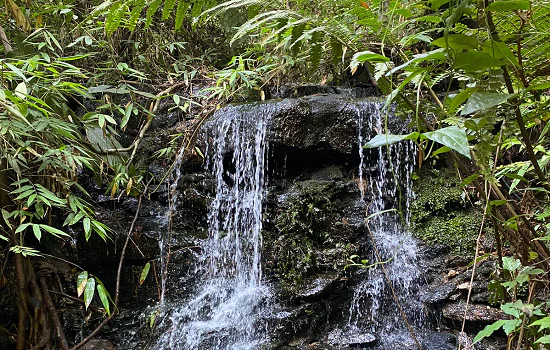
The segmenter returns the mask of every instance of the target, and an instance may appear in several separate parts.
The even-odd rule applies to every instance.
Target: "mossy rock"
[[[413,234],[429,245],[445,245],[450,247],[455,253],[470,254],[474,251],[477,237],[482,221],[482,209],[471,205],[467,200],[467,196],[462,187],[460,179],[453,169],[443,168],[445,169],[424,169],[420,172],[420,176],[415,181],[413,188],[415,197],[411,204],[411,215]]]

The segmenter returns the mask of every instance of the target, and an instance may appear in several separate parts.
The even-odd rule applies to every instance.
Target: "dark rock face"
[[[444,332],[440,333],[433,333],[424,338],[422,342],[422,346],[423,350],[456,350],[456,337],[452,334]]]

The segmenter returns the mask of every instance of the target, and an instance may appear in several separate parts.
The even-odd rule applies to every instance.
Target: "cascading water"
[[[355,290],[349,313],[348,325],[345,331],[349,334],[369,332],[378,338],[377,347],[384,349],[395,349],[398,343],[401,349],[416,348],[415,340],[407,326],[408,321],[414,329],[421,330],[424,317],[421,304],[416,295],[419,287],[420,271],[418,265],[418,250],[416,242],[407,231],[409,220],[409,204],[413,194],[411,188],[411,177],[415,159],[414,145],[408,142],[402,142],[386,147],[382,147],[365,152],[362,147],[368,135],[385,133],[386,127],[381,103],[369,103],[358,110],[358,135],[360,163],[359,172],[361,195],[360,201],[367,209],[368,220],[367,233],[372,242],[372,252],[369,262],[383,264],[387,277],[380,265],[371,267],[363,280]],[[404,319],[390,289],[393,288],[407,320]],[[394,133],[405,133],[407,129],[403,127],[399,130],[390,130]],[[373,164],[369,163],[366,158],[367,152],[372,156]]]
[[[215,195],[208,214],[209,237],[201,245],[202,249],[195,273],[200,282],[189,300],[170,315],[171,329],[162,336],[156,347],[158,349],[216,349],[239,350],[256,349],[268,340],[262,316],[269,311],[270,290],[262,281],[261,259],[262,200],[264,193],[264,173],[266,153],[266,134],[269,111],[267,106],[263,112],[232,109],[218,114],[206,125],[210,149],[206,152],[207,166],[215,181]]]

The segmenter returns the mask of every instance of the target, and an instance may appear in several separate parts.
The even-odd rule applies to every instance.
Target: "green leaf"
[[[3,240],[8,241],[10,240],[6,237],[0,234],[0,239]]]
[[[521,324],[521,320],[517,319],[513,319],[511,320],[507,320],[502,326],[504,331],[507,336],[516,330]]]
[[[363,148],[376,148],[382,146],[390,145],[404,140],[414,140],[418,138],[419,134],[418,132],[415,132],[405,135],[381,134],[377,135],[368,142]]]
[[[550,344],[550,335],[546,335],[536,340],[535,343],[548,344]]]
[[[56,228],[44,224],[40,224],[40,227],[51,234],[57,237],[60,236],[64,236],[68,237],[70,236],[66,233]]]
[[[515,258],[509,257],[504,257],[502,258],[503,264],[503,269],[507,270],[508,271],[514,272],[516,271],[522,266],[520,260]]]
[[[483,338],[491,336],[493,333],[495,331],[502,327],[507,321],[508,320],[500,320],[490,325],[488,325],[481,331],[477,334],[473,341],[475,343],[476,343],[483,339]]]
[[[86,311],[89,306],[94,296],[96,283],[94,278],[91,278],[87,279],[84,291],[84,299]]]
[[[108,294],[103,285],[102,284],[98,284],[97,287],[97,291],[100,299],[104,308],[107,312],[108,315],[110,315],[110,307],[108,298]]]
[[[461,154],[470,159],[470,151],[467,136],[464,129],[460,128],[456,126],[451,126],[444,128],[422,134],[422,138],[427,138],[448,147],[453,150]]]
[[[353,55],[350,65],[350,68],[352,71],[357,68],[360,64],[367,62],[374,63],[378,63],[389,62],[390,60],[389,58],[379,54],[369,51],[361,51],[363,52],[358,52]]]
[[[514,96],[516,94],[493,93],[488,93],[476,92],[471,95],[466,104],[461,112],[462,116],[470,114],[499,105]]]
[[[471,36],[463,34],[453,34],[435,40],[430,44],[443,48],[450,48],[458,51],[472,49],[476,49],[479,45],[479,41],[475,36]]]
[[[544,318],[537,320],[530,324],[530,326],[540,326],[539,328],[539,332],[543,331],[545,329],[550,329],[550,317],[544,317]]]
[[[86,271],[82,271],[77,277],[77,296],[80,297],[84,291],[88,278],[88,272]]]
[[[146,279],[150,270],[151,264],[148,262],[144,267],[142,271],[140,276],[140,280],[139,284],[142,285]]]
[[[39,225],[35,224],[32,225],[33,229],[33,232],[35,236],[38,240],[39,242],[41,239],[41,230]]]
[[[487,53],[491,55],[494,59],[503,61],[506,63],[516,67],[520,65],[519,64],[516,55],[512,51],[506,43],[489,40],[484,42],[482,46],[482,50]]]
[[[487,11],[498,12],[505,11],[530,10],[530,2],[527,0],[507,0],[505,1],[495,1],[488,5],[485,9]]]
[[[492,56],[485,52],[473,51],[467,51],[457,55],[454,62],[454,69],[461,69],[467,72],[478,72],[490,68],[494,67],[498,67],[502,65],[502,61],[494,59]]]
[[[15,231],[15,233],[19,233],[25,230],[30,224],[31,223],[24,223],[26,224],[21,224]]]
[[[86,235],[89,235],[91,232],[91,223],[90,218],[86,217],[83,221],[83,227]],[[87,238],[86,240],[88,240]]]

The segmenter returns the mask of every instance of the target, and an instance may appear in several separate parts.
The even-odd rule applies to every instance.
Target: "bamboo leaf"
[[[140,277],[140,285],[142,285],[146,279],[150,270],[151,264],[148,262],[144,267],[142,270]]]
[[[98,284],[97,287],[97,291],[100,299],[105,310],[106,310],[108,315],[110,315],[110,308],[108,294],[103,285],[102,284]]]
[[[87,282],[88,276],[88,272],[86,271],[82,271],[77,277],[77,296],[80,297],[83,293]]]
[[[84,290],[84,297],[85,307],[87,311],[87,309],[91,303],[92,300],[95,292],[95,288],[96,284],[94,277],[87,279]]]

